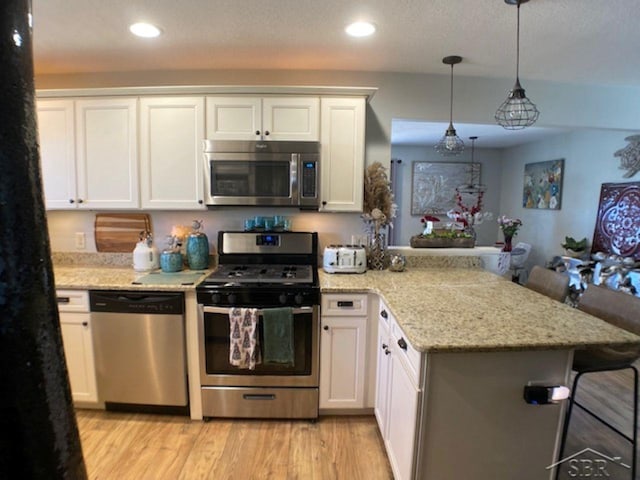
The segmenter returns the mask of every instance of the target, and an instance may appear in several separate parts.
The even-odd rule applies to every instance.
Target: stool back
[[[640,335],[640,298],[621,292],[612,290],[605,287],[593,285],[589,285],[581,297],[578,304],[578,309],[604,320],[613,325],[631,332]]]
[[[561,302],[565,299],[569,291],[569,277],[554,271],[535,265],[530,273],[525,287]]]

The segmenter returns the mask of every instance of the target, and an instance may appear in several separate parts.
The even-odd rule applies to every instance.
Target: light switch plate
[[[86,247],[86,236],[84,232],[76,232],[75,235],[75,245],[76,249],[80,250],[84,250]]]

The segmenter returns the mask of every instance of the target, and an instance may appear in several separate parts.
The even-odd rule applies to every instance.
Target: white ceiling
[[[283,69],[373,71],[448,74],[450,68],[442,64],[442,57],[454,54],[464,56],[463,63],[456,66],[455,76],[514,77],[516,7],[507,5],[501,0],[322,0],[182,0],[32,0],[34,17],[34,54],[36,75],[96,72],[227,69]],[[521,58],[520,75],[525,87],[527,79],[592,84],[640,85],[640,6],[638,0],[531,0],[521,6]],[[354,39],[344,33],[344,26],[354,20],[367,20],[376,23],[378,30],[373,37]],[[158,39],[139,39],[128,33],[128,25],[139,21],[154,22],[164,31]],[[456,125],[462,138],[468,137],[466,127]],[[477,130],[468,134],[482,136]]]
[[[458,135],[464,142],[466,147],[470,149],[471,143],[470,136],[478,136],[475,144],[477,148],[507,148],[539,140],[570,131],[570,129],[562,128],[554,128],[532,127],[516,131],[508,131],[498,125],[464,124],[455,122],[454,126]],[[395,119],[392,122],[391,144],[396,145],[433,146],[442,138],[448,126],[448,123],[440,123]]]

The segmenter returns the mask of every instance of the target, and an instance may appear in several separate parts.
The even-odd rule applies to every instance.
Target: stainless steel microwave
[[[320,157],[320,144],[316,142],[205,140],[204,145],[206,192],[206,204],[213,206],[229,205],[242,206],[281,206],[298,207],[304,209],[317,209],[319,205]]]

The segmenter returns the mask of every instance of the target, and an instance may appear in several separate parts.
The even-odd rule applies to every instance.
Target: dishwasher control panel
[[[165,293],[151,292],[117,291],[90,291],[90,312],[97,312],[131,313],[146,314],[183,314],[184,310],[184,303],[183,294],[170,292]]]

